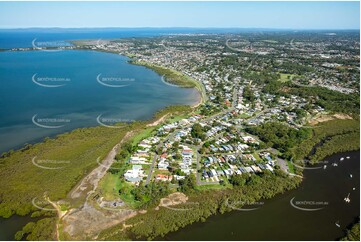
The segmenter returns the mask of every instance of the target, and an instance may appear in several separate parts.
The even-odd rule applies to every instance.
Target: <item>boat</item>
[[[350,176],[351,179],[353,177],[351,173]]]
[[[342,157],[341,156],[340,161],[343,161],[344,159],[344,157]]]
[[[347,156],[346,159],[350,159],[350,156]]]
[[[337,163],[333,163],[333,164],[331,165],[335,167],[339,165]]]
[[[334,223],[336,224],[335,225],[338,227],[340,227],[339,221],[338,221]]]
[[[325,165],[324,164],[323,169],[326,169],[327,167],[327,165]]]
[[[349,195],[345,198],[344,199],[345,202],[348,203],[350,202],[350,197],[349,199],[350,193],[347,194]]]
[[[354,190],[356,190],[355,186],[353,189]]]

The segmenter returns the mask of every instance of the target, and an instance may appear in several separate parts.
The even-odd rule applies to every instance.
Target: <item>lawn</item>
[[[246,113],[242,113],[238,115],[240,117],[238,118],[246,119],[250,117],[252,116],[250,116]]]
[[[292,74],[288,74],[280,73],[280,77],[281,76],[279,80],[281,82],[286,82],[293,79],[296,75]]]
[[[136,135],[132,138],[132,144],[133,146],[138,144],[139,143],[144,139],[150,136],[151,136],[152,132],[154,131],[156,127],[148,127],[150,128],[145,128],[143,131]]]
[[[289,170],[290,173],[294,173],[295,171],[294,170],[294,166],[291,161],[287,161]]]
[[[257,161],[262,161],[262,160],[257,152],[255,152],[251,155],[253,155]]]
[[[173,116],[166,121],[169,123],[171,123],[176,122],[183,119],[188,117],[190,115],[176,115],[174,116]]]
[[[106,200],[114,200],[120,197],[118,192],[121,186],[121,181],[118,174],[112,174],[108,172],[102,179],[99,184],[99,187],[101,192],[105,199]]]

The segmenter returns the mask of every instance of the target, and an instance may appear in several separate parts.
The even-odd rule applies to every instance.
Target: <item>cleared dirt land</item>
[[[352,117],[346,114],[337,114],[329,115],[323,114],[325,115],[320,115],[310,120],[309,123],[310,125],[314,126],[320,123],[332,120],[339,119],[352,119]]]

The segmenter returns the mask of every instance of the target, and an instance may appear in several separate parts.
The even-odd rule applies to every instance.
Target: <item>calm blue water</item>
[[[199,98],[198,92],[194,89],[188,89],[169,86],[163,83],[160,76],[151,70],[144,67],[129,64],[126,57],[114,54],[91,51],[70,50],[57,52],[35,51],[11,52],[0,52],[0,110],[1,114],[0,125],[0,152],[21,146],[25,143],[37,141],[45,137],[61,133],[80,127],[94,126],[99,125],[96,120],[98,116],[102,114],[101,118],[112,119],[102,122],[110,126],[115,121],[143,120],[150,118],[155,112],[167,106],[175,104],[195,104]],[[35,125],[32,121],[33,116],[38,124],[49,126],[62,126],[58,128],[46,128]],[[61,87],[44,87],[34,83],[33,79],[38,83],[49,86],[62,85]],[[123,84],[127,85],[123,87],[111,87],[105,85],[123,86]],[[40,119],[54,119],[52,120],[39,120]],[[102,85],[98,80],[106,84]],[[49,78],[44,80],[39,78]]]

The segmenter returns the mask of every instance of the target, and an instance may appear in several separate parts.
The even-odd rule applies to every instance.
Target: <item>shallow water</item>
[[[24,143],[38,141],[47,136],[51,136],[81,127],[86,127],[99,125],[97,118],[101,115],[99,120],[105,120],[107,126],[116,122],[149,119],[158,111],[166,106],[180,104],[195,104],[199,99],[199,92],[194,89],[174,87],[163,83],[160,76],[153,71],[144,67],[130,64],[127,57],[109,53],[77,50],[68,50],[66,51],[32,51],[0,52],[0,79],[1,83],[0,94],[0,111],[1,115],[0,124],[0,152],[21,147]]]

